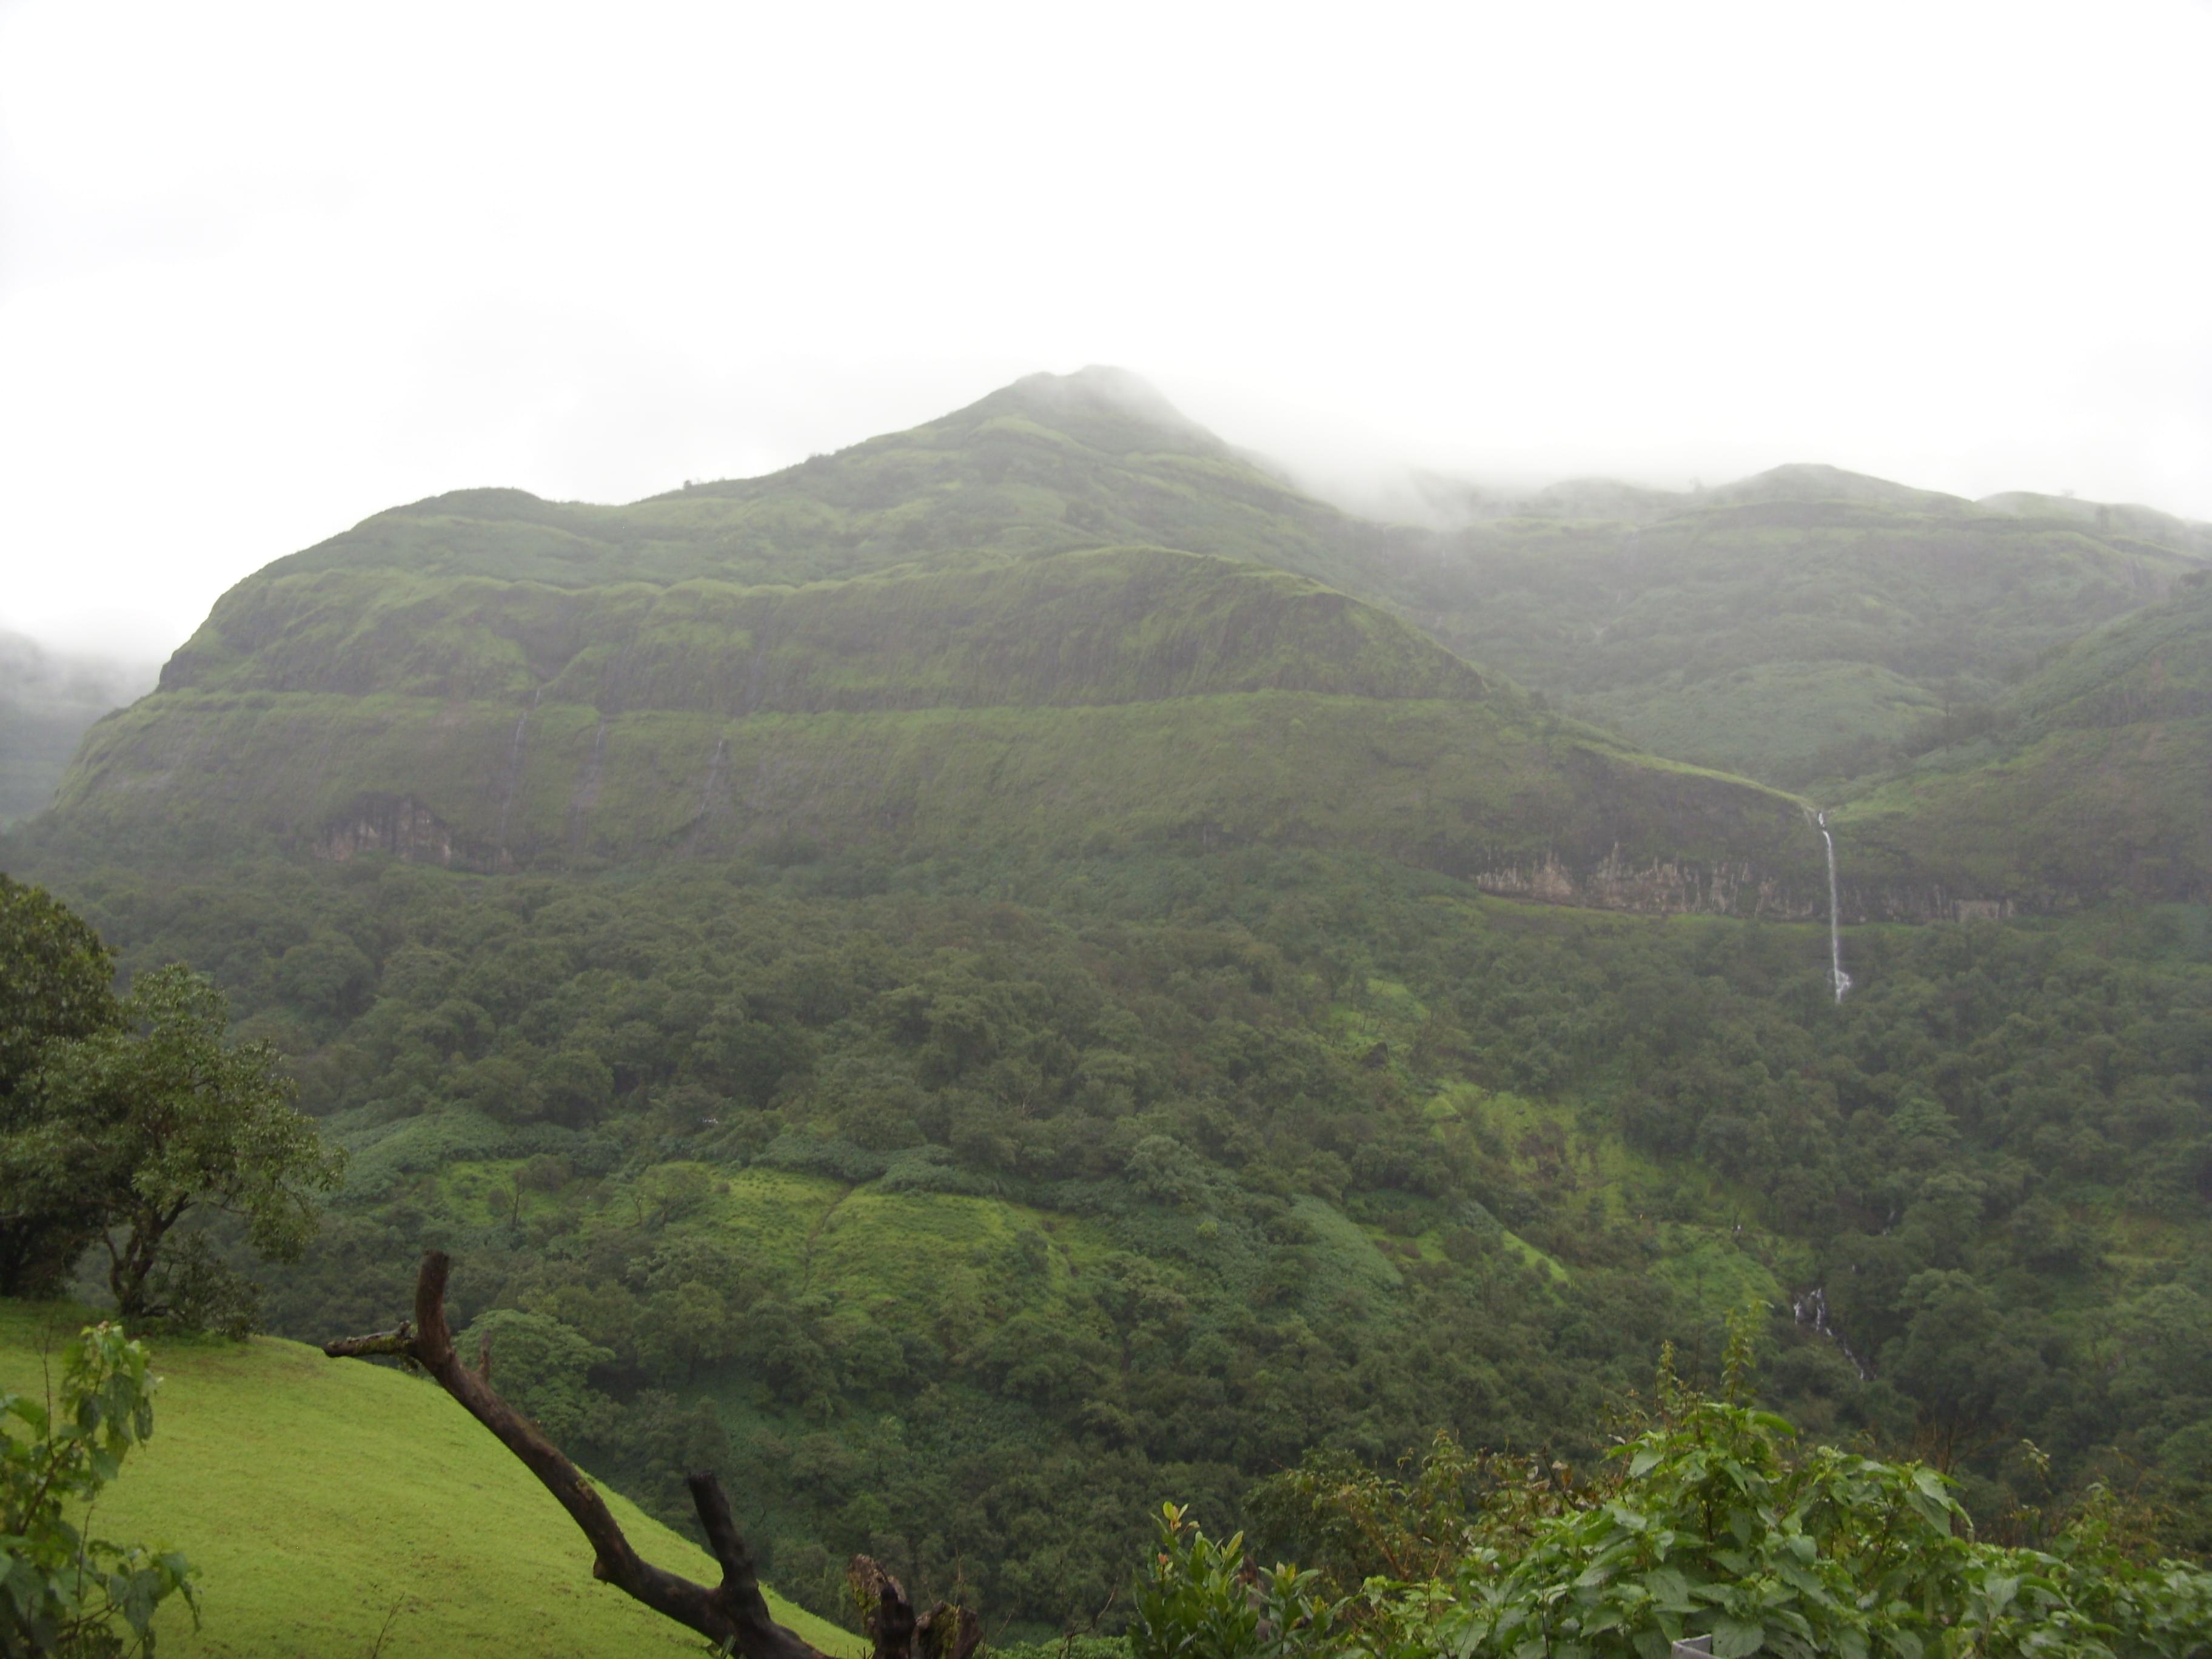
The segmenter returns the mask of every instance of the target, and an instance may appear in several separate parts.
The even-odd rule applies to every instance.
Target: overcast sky
[[[2212,516],[2211,6],[2203,0],[1803,3],[1107,4],[305,4],[0,1],[0,622],[68,641],[166,653],[240,576],[386,506],[465,484],[514,483],[550,496],[628,500],[694,478],[747,475],[932,416],[1028,371],[1108,362],[1135,369],[1225,437],[1353,483],[1395,461],[1510,480],[1605,471],[1675,486],[1810,459],[1968,494],[2030,487]]]

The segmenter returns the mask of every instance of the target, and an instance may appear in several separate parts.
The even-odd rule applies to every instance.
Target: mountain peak
[[[1026,375],[983,398],[961,413],[988,418],[1017,412],[1104,452],[1122,453],[1171,450],[1226,456],[1233,452],[1222,440],[1179,410],[1156,386],[1132,371],[1110,365],[1090,365],[1066,375],[1043,372]]]
[[[1961,498],[1913,487],[1819,463],[1795,463],[1780,465],[1739,481],[1702,492],[1702,501],[1713,504],[1767,502],[1843,502],[1895,511],[1945,514],[1965,514],[1970,505]]]

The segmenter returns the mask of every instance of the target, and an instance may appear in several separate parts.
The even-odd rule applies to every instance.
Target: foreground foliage
[[[681,1525],[684,1468],[722,1468],[771,1582],[824,1612],[843,1606],[839,1562],[867,1553],[933,1599],[963,1577],[998,1635],[1121,1626],[1145,1510],[1173,1492],[1211,1529],[1275,1533],[1248,1494],[1314,1446],[1369,1468],[1434,1433],[1582,1464],[1668,1336],[1690,1376],[1717,1375],[1724,1312],[1750,1298],[1776,1305],[1763,1396],[1820,1437],[1944,1466],[1986,1537],[2047,1549],[2053,1513],[2100,1480],[2150,1501],[2171,1550],[2212,1545],[2212,1246],[2203,1184],[2212,1170],[2212,941],[2191,912],[2115,913],[2063,925],[1869,930],[1844,942],[1859,989],[1838,1009],[1824,982],[1824,933],[1707,921],[1646,921],[1495,903],[1455,884],[1340,856],[1127,849],[1065,860],[892,866],[819,857],[580,878],[475,878],[369,860],[321,871],[260,862],[162,876],[82,869],[66,888],[138,972],[179,956],[215,975],[237,1009],[236,1034],[285,1051],[325,1136],[353,1153],[318,1241],[268,1283],[274,1328],[313,1338],[383,1322],[428,1247],[462,1257],[453,1294],[465,1352],[492,1338],[502,1389],[623,1491]],[[244,1232],[228,1218],[197,1236],[242,1267]],[[1786,1310],[1822,1287],[1825,1328]]]
[[[1382,1659],[1662,1659],[1676,1640],[1705,1635],[1719,1659],[1848,1659],[2062,1655],[2072,1659],[2186,1659],[2212,1652],[2212,1573],[2125,1547],[2110,1502],[2094,1503],[2039,1550],[1978,1541],[1950,1481],[1925,1465],[1893,1463],[1824,1446],[1801,1452],[1789,1422],[1749,1404],[1747,1331],[1730,1346],[1728,1396],[1711,1399],[1687,1388],[1663,1364],[1652,1421],[1609,1451],[1601,1474],[1584,1485],[1550,1478],[1480,1481],[1471,1502],[1438,1504],[1497,1468],[1444,1443],[1411,1488],[1368,1479],[1304,1486],[1308,1512],[1384,1551],[1419,1540],[1429,1555],[1421,1577],[1375,1577],[1334,1600],[1327,1571],[1283,1565],[1261,1572],[1245,1559],[1242,1534],[1216,1544],[1171,1504],[1158,1519],[1159,1547],[1139,1586],[1131,1635],[1134,1659],[1281,1659],[1281,1656],[1355,1653]]]
[[[150,1374],[147,1350],[113,1324],[88,1328],[64,1350],[58,1401],[40,1402],[0,1389],[0,1654],[12,1659],[36,1654],[90,1659],[155,1650],[155,1610],[174,1595],[198,1613],[194,1568],[179,1552],[111,1542],[87,1533],[93,1507],[129,1450],[151,1436],[157,1378]]]
[[[108,1287],[125,1321],[161,1317],[244,1334],[255,1321],[255,1286],[177,1224],[195,1210],[235,1217],[253,1251],[271,1260],[295,1261],[315,1230],[318,1195],[335,1187],[343,1162],[294,1106],[295,1087],[270,1043],[228,1041],[225,1000],[211,982],[175,962],[143,974],[124,1000],[112,994],[113,957],[88,927],[43,890],[0,877],[0,1295],[51,1294],[76,1259],[96,1241],[109,1256]]]
[[[237,1216],[254,1251],[272,1261],[296,1260],[315,1232],[318,1194],[336,1186],[343,1161],[292,1104],[295,1091],[276,1051],[265,1042],[226,1043],[227,1012],[215,986],[177,963],[146,975],[122,1005],[117,1026],[51,1050],[33,1085],[38,1099],[28,1121],[5,1146],[9,1173],[89,1196],[98,1206],[117,1310],[128,1321],[162,1316],[246,1332],[252,1319],[252,1288],[202,1249],[167,1249],[177,1224],[197,1207]]]

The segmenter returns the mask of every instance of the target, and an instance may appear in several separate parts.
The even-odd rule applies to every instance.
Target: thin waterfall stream
[[[1832,836],[1826,823],[1825,811],[1818,813],[1817,821],[1826,850],[1832,963],[1832,981],[1836,1001],[1840,1004],[1851,985],[1850,978],[1843,969],[1841,960],[1836,854]]]

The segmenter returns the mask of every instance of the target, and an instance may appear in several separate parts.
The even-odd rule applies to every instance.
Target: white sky
[[[1671,3],[1050,4],[325,4],[0,0],[0,621],[70,644],[166,652],[240,576],[384,507],[461,485],[512,483],[550,496],[628,500],[691,478],[748,475],[944,412],[1022,373],[1109,361],[1137,370],[1227,438],[1352,483],[1391,460],[1516,480],[1603,471],[1674,485],[1810,459],[1960,492],[2068,489],[2212,519],[2212,4],[2198,0]]]

